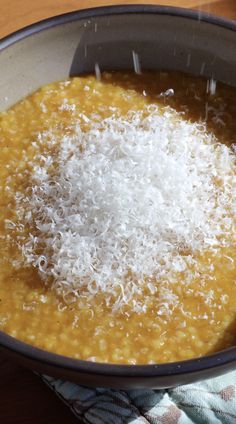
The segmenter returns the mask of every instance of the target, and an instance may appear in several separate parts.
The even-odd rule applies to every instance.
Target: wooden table
[[[39,379],[29,371],[24,369],[0,356],[0,422],[3,424],[50,424],[55,422],[55,424],[74,424],[78,422],[69,411]],[[82,8],[100,6],[98,5],[119,4],[123,3],[132,4],[155,3],[161,5],[167,5],[193,8],[212,13],[232,19],[236,19],[236,0],[171,0],[167,1],[141,0],[130,1],[75,0],[0,0],[0,38],[16,30],[39,20],[52,16]]]

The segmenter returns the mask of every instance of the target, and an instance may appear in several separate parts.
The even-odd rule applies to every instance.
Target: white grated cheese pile
[[[33,166],[32,195],[24,200],[24,220],[30,224],[35,223],[38,230],[37,238],[32,235],[23,246],[23,252],[27,262],[37,266],[42,277],[46,282],[52,280],[52,285],[58,293],[80,295],[81,291],[93,296],[103,291],[112,307],[119,308],[134,299],[137,294],[141,293],[144,286],[153,294],[160,279],[169,279],[177,272],[183,272],[194,260],[194,254],[205,249],[216,249],[219,244],[226,244],[233,226],[233,197],[235,164],[232,151],[224,145],[217,144],[214,136],[207,131],[204,125],[190,123],[180,114],[168,107],[163,111],[152,105],[145,110],[146,116],[138,112],[131,112],[127,118],[110,117],[99,123],[92,123],[89,131],[83,132],[78,125],[74,136],[64,136],[61,141],[58,156],[40,157],[37,165]],[[43,254],[37,254],[39,246],[43,246]]]

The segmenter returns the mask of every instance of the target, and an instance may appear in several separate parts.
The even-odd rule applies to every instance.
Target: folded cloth
[[[192,384],[178,387],[173,389],[157,390],[142,389],[124,390],[116,390],[104,388],[99,388],[93,389],[69,382],[65,382],[45,375],[41,377],[71,409],[76,416],[83,422],[89,424],[124,424],[128,423],[137,424],[188,424],[192,423],[207,424],[231,424],[236,423],[236,370],[219,377]]]

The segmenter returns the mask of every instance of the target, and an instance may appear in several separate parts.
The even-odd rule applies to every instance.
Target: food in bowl
[[[0,324],[3,331],[32,345],[67,356],[98,362],[125,364],[147,364],[180,361],[214,352],[235,345],[234,323],[236,311],[235,258],[236,252],[234,226],[235,222],[234,184],[235,178],[235,89],[211,80],[169,72],[144,72],[138,75],[127,72],[106,72],[101,75],[97,66],[97,77],[90,75],[77,77],[47,85],[1,114],[1,137],[2,149],[0,174],[2,194],[0,236],[1,256],[0,291]]]

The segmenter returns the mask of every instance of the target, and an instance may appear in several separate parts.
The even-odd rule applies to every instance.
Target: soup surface
[[[141,75],[134,75],[130,73],[104,73],[99,81],[93,76],[83,76],[45,86],[0,115],[0,141],[1,145],[0,174],[1,203],[0,208],[0,329],[12,336],[43,349],[68,356],[88,360],[121,364],[139,364],[160,363],[183,360],[208,354],[235,345],[236,339],[235,325],[236,311],[236,250],[233,212],[228,211],[233,223],[225,240],[216,248],[197,249],[192,255],[184,245],[182,257],[194,257],[194,262],[188,261],[186,268],[177,268],[171,277],[144,278],[141,288],[136,294],[136,308],[131,300],[118,307],[113,307],[118,296],[117,288],[114,292],[114,299],[104,291],[96,291],[96,295],[87,292],[83,287],[75,292],[76,296],[67,296],[63,290],[54,290],[52,275],[45,281],[44,274],[45,255],[37,267],[24,248],[31,235],[39,237],[40,231],[34,218],[25,222],[24,207],[30,212],[29,192],[32,188],[32,177],[34,166],[40,160],[43,168],[42,157],[57,157],[61,139],[66,135],[70,140],[79,124],[81,132],[89,132],[91,122],[100,122],[112,116],[112,120],[126,119],[130,111],[144,113],[146,117],[157,107],[160,114],[177,111],[179,117],[190,123],[200,123],[216,142],[233,150],[236,131],[236,90],[222,84],[181,74],[161,72],[146,72]],[[40,259],[44,251],[43,244],[38,246]]]

